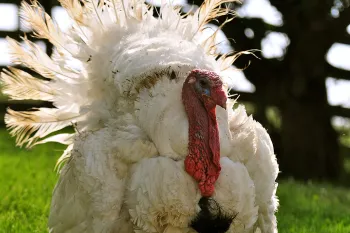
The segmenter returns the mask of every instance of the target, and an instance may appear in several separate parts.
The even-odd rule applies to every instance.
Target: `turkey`
[[[153,16],[153,8],[142,0],[59,0],[73,21],[69,31],[61,31],[36,0],[29,3],[23,2],[20,13],[25,24],[33,30],[35,36],[50,41],[55,48],[51,58],[36,44],[24,37],[21,43],[8,38],[13,63],[26,67],[41,75],[42,79],[18,68],[10,67],[1,74],[2,92],[15,100],[39,100],[53,102],[53,108],[41,108],[24,111],[9,110],[4,119],[12,136],[17,136],[16,145],[29,147],[50,142],[64,143],[68,147],[58,161],[59,178],[53,193],[48,225],[50,232],[55,233],[195,233],[235,233],[252,232],[273,233],[278,231],[275,214],[278,204],[276,195],[278,167],[269,135],[263,127],[246,114],[244,106],[237,106],[234,100],[227,98],[229,78],[224,75],[239,54],[217,54],[216,36],[221,27],[208,38],[203,32],[208,22],[220,16],[230,16],[234,12],[222,6],[235,0],[206,0],[199,8],[184,15],[170,3],[163,2],[157,18]],[[75,133],[54,132],[73,125]]]

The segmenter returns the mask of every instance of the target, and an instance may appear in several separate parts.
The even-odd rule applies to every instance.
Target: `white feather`
[[[53,101],[55,94],[55,90],[51,89],[48,84],[50,82],[36,78],[29,74],[21,70],[14,68],[10,67],[9,70],[4,70],[1,74],[2,92],[10,97],[10,99],[17,100],[27,100],[29,99],[36,100]]]
[[[8,112],[5,116],[5,122],[11,132],[11,135],[17,135],[16,141],[17,145],[22,146],[27,143],[27,147],[29,147],[39,139],[43,138],[51,133],[59,130],[73,124],[79,115],[66,112],[57,109],[43,108],[39,108],[38,111],[26,111],[18,112],[8,109]]]
[[[14,64],[23,65],[34,70],[46,78],[53,79],[57,77],[66,77],[70,78],[76,76],[74,73],[63,70],[53,61],[50,58],[39,46],[25,38],[22,39],[28,49],[23,48],[20,43],[8,37],[7,39],[9,45],[10,55]]]
[[[64,36],[57,25],[53,21],[51,18],[44,10],[36,0],[32,0],[30,6],[27,2],[23,1],[21,5],[20,15],[25,26],[34,30],[34,35],[40,38],[48,39],[51,43],[57,47],[68,50],[65,47],[66,41]]]
[[[215,33],[205,41],[202,32],[209,21],[224,15],[232,16],[232,11],[221,6],[236,0],[207,0],[193,13],[181,17],[179,9],[167,3],[162,4],[159,18],[153,18],[153,9],[142,0],[59,0],[72,19],[73,25],[66,33],[60,30],[36,0],[32,0],[30,4],[23,2],[20,15],[34,31],[37,37],[48,40],[55,46],[53,55],[49,57],[35,44],[23,37],[25,48],[13,39],[8,39],[14,63],[28,67],[48,80],[41,80],[23,71],[12,68],[2,73],[3,92],[15,99],[30,99],[52,101],[55,109],[41,108],[30,111],[17,112],[9,109],[5,121],[12,135],[17,137],[17,144],[30,146],[50,142],[57,142],[69,145],[57,163],[60,173],[60,177],[53,194],[49,220],[50,231],[56,233],[110,233],[114,232],[123,233],[141,232],[194,233],[189,224],[200,210],[198,203],[200,196],[196,183],[184,170],[183,164],[188,152],[188,121],[181,98],[181,87],[189,72],[195,68],[211,70],[218,73],[230,67],[238,55],[224,55],[217,61]],[[238,213],[228,232],[254,232],[277,233],[275,213],[278,204],[275,194],[276,188],[275,181],[278,171],[271,141],[264,129],[245,113],[243,107],[233,110],[216,109],[219,128],[222,174],[218,180],[214,197],[224,211],[232,216]],[[73,125],[75,129],[75,134],[53,134],[57,131]],[[175,73],[176,79],[168,80]],[[228,103],[228,109],[234,104]]]

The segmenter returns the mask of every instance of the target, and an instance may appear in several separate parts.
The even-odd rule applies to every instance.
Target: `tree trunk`
[[[282,124],[281,140],[282,142],[282,150],[279,159],[280,167],[282,176],[292,176],[298,179],[306,180],[311,179],[337,179],[342,171],[342,160],[340,156],[336,133],[331,125],[326,98],[326,89],[324,79],[320,78],[310,82],[309,87],[305,93],[300,97],[290,96],[284,106],[281,106]],[[285,88],[290,90],[290,86]]]

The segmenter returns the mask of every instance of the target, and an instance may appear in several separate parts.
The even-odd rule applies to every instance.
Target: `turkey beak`
[[[222,105],[218,105],[221,107],[226,110],[226,103]]]
[[[217,105],[225,109],[226,111],[226,108],[227,96],[224,90],[222,89],[221,89],[217,91],[216,92],[213,99],[216,104]]]

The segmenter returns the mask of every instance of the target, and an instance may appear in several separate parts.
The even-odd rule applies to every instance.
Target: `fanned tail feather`
[[[32,76],[28,73],[24,71],[11,67],[9,67],[8,70],[4,70],[1,74],[2,92],[10,97],[10,99],[17,100],[37,100],[52,101],[54,100],[55,90],[52,90],[49,86],[49,81],[41,80]]]
[[[63,133],[61,134],[60,134],[45,138],[45,139],[35,142],[32,146],[38,145],[39,144],[43,144],[49,142],[57,142],[65,145],[69,145],[73,143],[74,133],[68,134],[70,133]]]
[[[64,35],[48,14],[44,10],[36,0],[30,0],[31,6],[27,2],[23,1],[21,6],[20,15],[22,18],[22,22],[29,28],[33,29],[35,37],[42,38],[49,40],[54,46],[68,50],[64,46],[66,41]]]
[[[230,19],[226,19],[225,22],[220,25],[210,37],[209,37],[201,44],[203,48],[206,52],[206,54],[216,57],[214,56],[219,56],[218,52],[217,54],[217,48],[216,39],[219,32],[220,32],[224,25],[233,20],[233,18],[228,18]]]
[[[198,26],[194,27],[197,29],[194,33],[194,37],[197,32],[202,30],[206,24],[220,16],[226,16],[232,14],[233,16],[234,12],[234,11],[228,8],[222,8],[221,5],[227,3],[236,2],[240,2],[236,0],[207,0],[203,2],[203,3],[197,10],[194,14],[194,19],[193,17],[194,23]]]
[[[60,3],[62,7],[64,7],[71,18],[79,25],[86,25],[84,21],[84,15],[86,11],[86,7],[85,9],[81,4],[80,1],[72,0],[59,0]]]
[[[63,70],[43,51],[41,49],[39,46],[25,38],[22,38],[27,48],[22,47],[20,43],[15,40],[11,38],[7,37],[7,41],[8,41],[11,59],[14,64],[23,65],[35,71],[44,77],[50,79],[55,79],[60,76],[71,78],[73,76],[77,75],[71,71],[68,72]]]
[[[7,114],[5,116],[5,122],[12,136],[17,135],[16,142],[17,146],[22,146],[27,143],[26,147],[29,148],[35,144],[39,144],[38,140],[43,138],[47,136],[53,132],[57,131],[71,125],[79,118],[79,114],[65,112],[59,109],[49,108],[39,108],[38,111],[16,111],[9,109]]]

